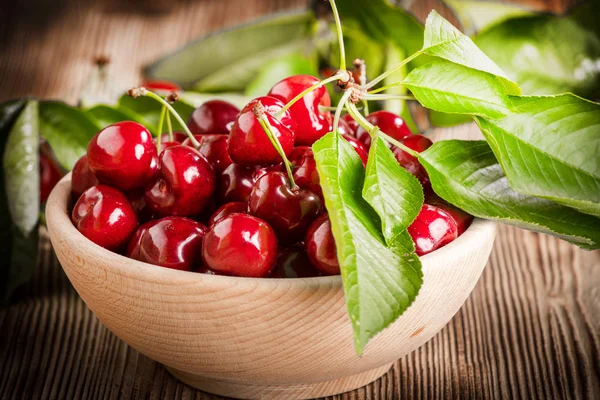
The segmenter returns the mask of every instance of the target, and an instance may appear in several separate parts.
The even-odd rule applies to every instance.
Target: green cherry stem
[[[403,82],[396,82],[394,83],[380,87],[376,89],[370,90],[367,92],[370,94],[376,94],[382,92],[391,88],[399,86],[403,84]]]
[[[419,153],[408,147],[399,141],[388,135],[367,121],[358,111],[355,106],[351,102],[347,102],[348,111],[357,122],[360,125],[373,137],[377,135],[381,136],[383,139],[405,151],[414,157],[418,157]]]
[[[301,99],[307,94],[324,85],[328,83],[336,81],[340,79],[346,78],[348,73],[346,72],[334,75],[319,82],[306,89],[291,100],[280,110],[273,117],[280,119],[288,109],[294,104]]]
[[[336,110],[334,115],[333,126],[333,130],[337,132],[338,130],[339,125],[339,121],[341,117],[342,110],[344,109],[344,106],[348,100],[352,93],[353,88],[348,88],[350,89],[346,89],[339,102]]]
[[[165,116],[167,110],[165,106],[162,106],[158,125],[158,132],[157,130],[158,138],[157,148],[159,155],[161,152],[162,132]]]
[[[184,129],[185,132],[190,140],[190,141],[195,148],[198,148],[200,144],[195,138],[187,126],[187,125],[172,106],[164,99],[158,95],[150,91],[143,87],[129,89],[128,93],[131,97],[136,98],[140,96],[150,97],[164,105],[172,114]]]
[[[174,140],[173,133],[171,118],[169,113],[167,116],[166,121],[167,119],[167,124],[169,135],[169,141],[173,142],[172,141]]]
[[[376,85],[388,76],[404,66],[406,64],[411,61],[415,58],[422,54],[422,51],[417,51],[417,52],[405,59],[401,62],[395,66],[388,70],[383,73],[367,84],[363,86],[363,90],[364,89],[368,90]]]
[[[345,50],[341,22],[337,8],[334,0],[329,0],[333,13],[335,21],[336,27],[337,36],[338,40],[340,57],[340,70],[346,70],[345,61]]]
[[[273,146],[282,159],[287,172],[290,183],[290,188],[292,189],[296,188],[296,185],[293,176],[291,165],[291,163],[287,157],[277,137],[273,132],[272,127],[266,115],[265,108],[259,100],[253,108],[253,112],[261,126],[266,135]]]
[[[406,95],[384,94],[376,94],[366,93],[368,94],[363,94],[363,99],[368,100],[416,100],[414,96]]]

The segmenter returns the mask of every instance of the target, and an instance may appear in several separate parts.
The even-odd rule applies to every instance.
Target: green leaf
[[[466,67],[485,72],[497,76],[501,81],[507,94],[520,95],[521,91],[517,84],[511,81],[499,67],[475,45],[469,37],[463,34],[434,10],[433,9],[427,18],[425,27],[424,42],[422,51],[427,54],[445,59],[454,63],[462,65]]]
[[[307,75],[318,76],[319,74],[316,53],[309,57],[304,56],[301,54],[286,54],[285,56],[272,60],[264,65],[260,70],[255,78],[250,82],[245,91],[245,95],[253,97],[264,96],[277,83],[283,79],[295,75]]]
[[[95,118],[99,125],[103,127],[119,122],[126,121],[134,121],[144,125],[154,134],[157,135],[157,127],[152,125],[141,116],[133,111],[119,105],[111,106],[103,104],[100,104],[87,109],[88,113]]]
[[[5,144],[3,155],[3,169],[4,189],[6,193],[11,219],[24,237],[28,236],[37,225],[40,205],[39,139],[38,101],[28,101],[13,125]]]
[[[368,340],[393,322],[405,311],[415,298],[422,283],[421,262],[412,250],[412,241],[408,234],[396,240],[394,248],[387,247],[380,229],[380,221],[377,215],[362,196],[365,173],[361,160],[349,143],[336,133],[329,133],[314,144],[313,149],[327,208],[336,211],[329,214],[333,235],[335,239],[349,317],[353,327],[355,346],[358,354],[361,354]]]
[[[67,170],[71,170],[74,165],[81,155],[86,152],[88,144],[91,139],[101,128],[97,121],[90,115],[84,111],[61,102],[40,102],[39,107],[39,126],[41,136],[47,140],[53,150],[56,157],[60,164]]]
[[[531,17],[512,19],[504,22],[482,33],[474,39],[477,46],[499,65],[508,75],[518,83],[526,94],[557,94],[567,92],[573,92],[582,96],[597,96],[600,91],[600,38],[593,31],[585,29],[572,19],[567,17],[543,16],[531,16]]]
[[[489,219],[535,231],[554,235],[588,249],[600,249],[600,220],[547,200],[522,194],[511,189],[509,182],[488,144],[484,141],[444,140],[436,143],[428,149],[420,154],[420,161],[428,172],[434,191],[443,199],[477,217]]]
[[[242,91],[254,78],[263,65],[270,60],[280,58],[288,54],[304,54],[315,51],[313,40],[316,25],[316,21],[312,12],[301,11],[274,15],[253,22],[217,32],[200,39],[151,65],[144,71],[148,77],[154,79],[166,79],[179,83],[183,88],[201,91]]]
[[[134,98],[126,94],[119,99],[119,106],[124,109],[129,110],[139,115],[145,122],[147,128],[154,132],[157,132],[161,112],[162,108],[162,104],[152,98],[146,97],[142,97]],[[185,122],[187,121],[195,108],[180,98],[177,102],[173,103],[172,106]],[[172,116],[171,117],[172,125],[174,130],[182,130],[184,129],[178,121]],[[163,127],[163,131],[166,131],[166,122]]]
[[[483,30],[500,23],[508,19],[524,16],[531,16],[533,11],[522,4],[509,4],[505,3],[462,0],[445,0],[459,20],[463,28],[465,34],[470,35]]]
[[[512,107],[511,102],[505,93],[505,89],[503,81],[500,77],[444,60],[436,60],[432,62],[413,70],[404,80],[404,84],[413,94],[422,105],[430,109],[452,114],[472,114],[496,118],[501,117],[509,113]]]
[[[477,122],[508,177],[513,189],[524,194],[545,198],[576,209],[584,213],[600,217],[600,104],[588,101],[571,94],[557,96],[537,97],[512,97],[515,112],[497,120],[488,120],[477,117]]]
[[[470,115],[460,114],[450,114],[437,111],[433,110],[429,110],[429,120],[431,124],[436,127],[450,127],[458,125],[474,121]]]
[[[421,210],[424,199],[422,186],[417,179],[400,165],[386,143],[381,138],[377,138],[371,145],[366,169],[366,173],[362,196],[373,208],[381,218],[382,232],[388,246],[393,246],[400,236],[403,240],[406,229],[415,219]]]

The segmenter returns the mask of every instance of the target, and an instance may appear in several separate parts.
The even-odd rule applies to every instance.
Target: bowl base
[[[175,369],[166,367],[169,372],[177,379],[197,389],[213,394],[240,399],[298,400],[329,396],[353,390],[366,385],[381,377],[392,367],[391,363],[382,367],[357,374],[330,381],[326,381],[310,384],[280,385],[268,385],[250,384],[212,379],[196,375]]]

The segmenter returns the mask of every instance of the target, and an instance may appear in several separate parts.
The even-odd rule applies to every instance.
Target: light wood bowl
[[[452,243],[422,258],[424,283],[415,302],[397,321],[372,340],[367,346],[362,357],[358,357],[353,346],[352,331],[346,310],[340,276],[297,279],[259,279],[216,276],[166,269],[127,258],[99,247],[80,234],[71,223],[67,209],[70,197],[70,173],[52,191],[46,207],[47,225],[56,254],[70,280],[87,305],[108,328],[133,348],[166,366],[175,377],[198,389],[228,397],[258,399],[300,399],[337,394],[363,386],[385,374],[394,361],[421,346],[444,327],[466,300],[479,278],[490,254],[495,235],[494,223],[476,219],[468,230]]]

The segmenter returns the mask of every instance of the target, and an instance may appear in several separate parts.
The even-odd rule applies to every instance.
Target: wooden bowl
[[[468,230],[452,243],[422,258],[424,283],[415,302],[399,319],[368,344],[361,358],[355,354],[351,325],[347,316],[341,279],[337,276],[296,279],[259,279],[216,276],[166,269],[127,258],[99,247],[80,234],[71,223],[67,209],[70,197],[70,173],[52,191],[46,207],[47,225],[56,254],[70,280],[87,305],[108,328],[133,348],[164,365],[176,378],[203,391],[236,398],[267,399],[300,399],[331,395],[355,389],[371,382],[387,372],[393,362],[424,344],[445,326],[466,300],[479,278],[488,259],[495,235],[495,225],[491,222],[476,219]]]

